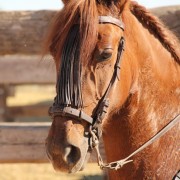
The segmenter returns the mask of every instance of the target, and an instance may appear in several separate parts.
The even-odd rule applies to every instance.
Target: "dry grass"
[[[26,105],[34,104],[46,101],[52,101],[54,99],[55,95],[55,84],[54,86],[48,85],[38,86],[34,85],[24,86],[26,85],[23,85],[15,87],[15,96],[11,97],[8,98],[7,102],[9,106]]]
[[[88,164],[86,168],[81,172],[79,172],[75,174],[68,174],[70,175],[55,172],[50,163],[48,164],[0,164],[0,180],[98,180],[103,179],[102,177],[102,173],[103,173],[97,165],[98,164]],[[19,105],[23,105],[36,104],[41,102],[52,101],[55,95],[55,87],[53,86],[17,86],[15,90],[15,96],[13,97],[9,97],[8,100],[8,105],[10,106]]]

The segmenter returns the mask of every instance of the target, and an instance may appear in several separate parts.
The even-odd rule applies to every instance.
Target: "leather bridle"
[[[108,86],[103,96],[100,100],[97,106],[94,114],[92,117],[88,115],[80,109],[80,110],[70,106],[62,105],[59,106],[55,101],[53,105],[49,110],[49,114],[53,119],[57,116],[65,116],[69,117],[74,118],[81,121],[86,121],[90,126],[91,131],[94,131],[98,138],[99,139],[101,135],[101,125],[106,113],[107,113],[107,109],[109,105],[109,102],[108,97],[112,88],[112,87],[116,80],[117,79],[119,80],[121,58],[124,50],[124,45],[125,41],[123,37],[121,37],[119,44],[116,62],[114,66],[114,71],[112,77]],[[117,26],[124,31],[124,23],[119,19],[109,16],[99,16],[99,24],[106,24],[106,23],[115,25]],[[90,142],[90,147],[93,148],[92,141],[91,139]]]
[[[160,131],[152,138],[138,149],[126,158],[125,159],[110,163],[106,164],[103,163],[99,150],[99,138],[101,137],[102,133],[101,126],[103,119],[104,119],[108,109],[109,105],[109,96],[113,86],[116,81],[116,80],[120,80],[119,76],[120,74],[120,66],[122,58],[121,59],[124,49],[125,41],[124,37],[121,37],[119,44],[116,63],[115,63],[114,67],[114,71],[112,77],[106,90],[95,109],[93,116],[90,116],[85,113],[82,109],[75,108],[70,105],[62,104],[60,105],[56,103],[56,99],[55,98],[54,104],[50,107],[49,112],[49,114],[52,118],[53,119],[58,116],[65,117],[70,117],[74,119],[82,121],[86,121],[89,125],[90,126],[89,131],[89,145],[90,149],[91,149],[95,148],[97,155],[98,159],[98,163],[101,168],[105,168],[114,169],[116,170],[120,168],[124,165],[132,161],[133,160],[127,160],[130,158],[141,151],[163,135],[168,131],[177,123],[180,121],[180,115],[179,115]],[[121,19],[117,19],[113,17],[109,16],[99,16],[99,24],[106,24],[106,23],[115,25],[124,31],[124,24]]]

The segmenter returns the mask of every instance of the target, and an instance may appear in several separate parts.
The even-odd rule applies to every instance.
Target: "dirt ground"
[[[101,180],[103,179],[102,172],[97,165],[98,164],[88,164],[85,170],[82,171],[75,174],[69,174],[69,175],[58,172],[55,172],[51,165],[52,164],[0,164],[0,180]]]
[[[69,175],[58,172],[55,172],[51,164],[28,164],[20,163],[18,164],[0,164],[0,180],[102,180],[103,178],[103,171],[96,165],[98,164],[88,164],[84,170],[75,174],[69,174]],[[7,102],[9,106],[20,105],[27,105],[39,103],[51,103],[55,95],[55,86],[17,86],[15,89],[15,96],[13,97],[9,97]]]

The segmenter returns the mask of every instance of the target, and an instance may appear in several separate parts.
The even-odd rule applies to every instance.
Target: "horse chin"
[[[84,162],[83,158],[81,158],[75,165],[71,165],[63,166],[60,164],[56,162],[52,162],[53,166],[55,170],[55,171],[59,172],[70,173],[75,173],[79,171],[83,170]]]
[[[83,157],[85,158],[81,158],[77,164],[68,172],[71,173],[75,173],[79,171],[82,171],[85,167],[88,161],[90,156],[88,151],[85,156]]]
[[[83,165],[80,170],[81,171],[84,169],[90,157],[91,153],[92,152],[88,151],[85,157]]]
[[[54,169],[55,169],[55,171],[67,173],[75,173],[79,171],[82,171],[85,167],[86,163],[87,165],[87,161],[88,161],[90,156],[88,152],[86,152],[86,154],[84,156],[82,155],[78,162],[74,165],[70,164],[66,165],[63,164],[63,165],[59,162],[57,161],[57,157],[55,161],[50,160],[52,164]]]

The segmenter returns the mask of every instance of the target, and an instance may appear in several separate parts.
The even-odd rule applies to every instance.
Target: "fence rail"
[[[14,117],[13,116],[18,118],[18,117],[22,118],[23,117],[37,117],[48,116],[48,111],[49,105],[29,105],[25,106],[14,106],[8,107],[8,113],[10,118],[10,116]]]
[[[23,162],[48,162],[48,160],[45,153],[45,137],[47,137],[48,130],[50,126],[50,123],[0,123],[0,163],[4,163]]]
[[[13,85],[22,84],[51,84],[55,83],[56,79],[55,68],[54,63],[52,57],[49,56],[42,60],[42,57],[37,55],[28,56],[20,55],[14,55],[12,56],[9,55],[5,56],[0,56],[0,84],[9,84]]]
[[[46,106],[41,105],[27,106],[8,107],[7,103],[7,99],[9,96],[15,94],[12,92],[13,86],[20,85],[24,85],[33,84],[40,85],[55,84],[56,79],[55,68],[53,60],[51,56],[47,56],[46,58],[42,60],[41,56],[35,55],[31,56],[19,55],[14,55],[12,56],[9,55],[5,56],[0,56],[0,121],[4,120],[7,121],[12,121],[13,118],[17,116],[17,117],[30,116],[35,116],[39,117],[42,116],[47,115],[48,105]]]
[[[43,163],[48,162],[48,161],[45,150],[45,138],[47,137],[49,128],[51,123],[16,123],[12,122],[14,123],[0,123],[0,163],[33,163],[31,162],[38,163]],[[96,158],[94,152],[90,158],[90,162],[96,162]],[[101,141],[100,148],[104,159],[105,155],[102,142]]]
[[[41,54],[41,49],[45,35],[51,20],[58,11],[44,11],[1,11],[0,14],[0,55],[13,54],[26,54],[30,55],[35,54]],[[180,38],[180,25],[179,21],[180,17],[180,6],[170,6],[167,7],[151,9],[151,11],[163,20],[169,27],[171,29],[177,32],[177,34]]]

